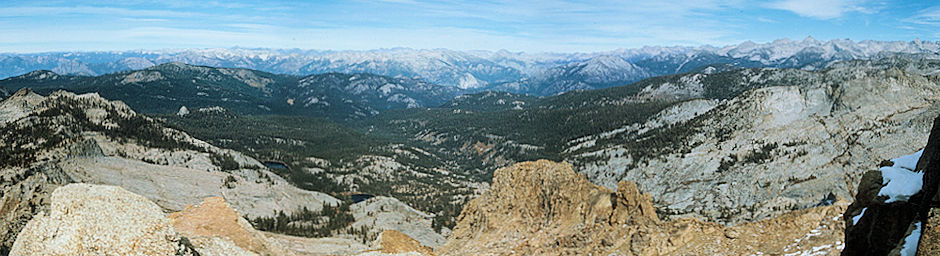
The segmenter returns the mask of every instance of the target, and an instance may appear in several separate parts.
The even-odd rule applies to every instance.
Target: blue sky
[[[742,0],[719,1],[711,0],[610,1],[606,0],[505,1],[497,0],[453,1],[396,0],[362,1],[202,1],[171,0],[158,2],[128,0],[114,1],[33,1],[5,0],[0,8],[0,52],[23,52],[237,47],[290,48],[331,50],[358,50],[399,47],[527,51],[587,52],[640,47],[647,45],[727,45],[746,41],[767,42],[780,38],[800,39],[810,36],[822,40],[849,38],[853,40],[940,40],[940,3],[931,1],[797,0],[754,1]]]

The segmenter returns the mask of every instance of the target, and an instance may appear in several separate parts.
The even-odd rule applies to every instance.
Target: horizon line
[[[424,51],[441,50],[460,52],[506,52],[518,54],[591,54],[622,51],[637,50],[649,48],[696,48],[700,49],[711,48],[719,49],[737,46],[748,43],[760,45],[768,45],[779,41],[802,42],[807,40],[811,40],[823,43],[827,43],[835,41],[848,41],[853,43],[872,42],[897,42],[912,43],[917,42],[940,43],[940,40],[922,40],[918,38],[909,41],[903,40],[879,40],[865,39],[856,41],[849,38],[840,38],[825,40],[818,40],[811,36],[805,38],[800,40],[795,40],[785,37],[763,42],[755,42],[751,40],[747,40],[734,44],[728,44],[720,46],[715,46],[710,44],[690,45],[683,45],[679,44],[669,45],[646,45],[639,47],[623,47],[600,51],[574,51],[570,52],[556,51],[514,51],[506,49],[491,50],[482,49],[459,50],[441,47],[437,48],[417,48],[401,46],[366,49],[326,49],[304,48],[286,48],[235,46],[227,47],[188,47],[166,48],[149,49],[143,48],[119,50],[58,50],[23,52],[0,52],[0,55],[29,55],[52,54],[83,53],[114,53],[137,52],[170,52],[177,51],[181,52],[199,50],[243,50],[266,51],[291,51],[314,52],[328,53],[333,52],[368,52],[402,50]]]

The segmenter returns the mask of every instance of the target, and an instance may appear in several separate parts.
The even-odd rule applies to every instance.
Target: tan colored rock
[[[264,235],[256,230],[220,197],[207,198],[199,205],[189,205],[182,211],[173,213],[168,216],[176,230],[192,240],[198,251],[200,247],[197,242],[213,245],[220,244],[215,237],[229,240],[239,247],[261,255],[293,255],[280,245],[268,240]],[[204,239],[209,239],[212,241],[199,241]]]
[[[650,202],[650,195],[640,193],[631,182],[621,182],[617,192],[590,183],[583,175],[575,173],[568,164],[542,160],[517,164],[495,171],[492,188],[466,205],[448,242],[435,251],[439,255],[634,255],[746,255],[762,253],[766,255],[787,254],[839,253],[844,223],[839,219],[847,204],[841,201],[834,205],[797,210],[777,217],[730,227],[692,219],[681,219],[665,222],[659,221]]]
[[[417,252],[422,255],[431,256],[435,255],[431,248],[421,245],[421,243],[405,234],[394,230],[387,230],[382,232],[381,237],[381,253],[398,253]]]
[[[50,212],[46,214],[41,213],[34,217],[19,234],[12,248],[11,255],[173,255],[177,253],[180,239],[159,207],[143,197],[129,192],[119,187],[87,184],[69,184],[53,191]]]
[[[927,222],[922,225],[922,234],[920,238],[917,251],[917,255],[940,255],[940,208],[933,208],[929,210]]]
[[[659,222],[655,209],[652,205],[650,194],[641,194],[635,184],[629,181],[620,181],[618,184],[615,209],[611,219],[612,224],[629,224],[625,221],[638,219],[655,223]]]

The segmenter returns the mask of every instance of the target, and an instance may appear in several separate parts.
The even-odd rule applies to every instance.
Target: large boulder
[[[48,213],[40,213],[30,220],[17,237],[12,248],[11,255],[173,255],[178,253],[182,248],[182,240],[165,216],[160,207],[141,196],[129,192],[119,187],[87,184],[71,184],[56,189],[52,195],[52,202]]]
[[[220,197],[207,198],[199,205],[186,207],[183,211],[165,215],[162,208],[144,197],[115,186],[74,183],[57,188],[52,194],[49,213],[39,213],[29,221],[20,233],[12,247],[11,255],[245,255],[292,255],[294,254],[256,230]]]

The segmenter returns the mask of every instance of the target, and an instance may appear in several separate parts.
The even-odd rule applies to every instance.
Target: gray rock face
[[[405,234],[413,238],[425,246],[436,248],[444,243],[445,239],[442,235],[435,233],[431,227],[432,216],[416,210],[394,198],[386,197],[375,197],[373,198],[350,206],[350,209],[356,220],[351,226],[357,229],[364,227],[368,228],[370,233],[379,234],[385,230],[395,230]]]
[[[30,111],[34,110],[43,97],[34,93],[28,89],[24,89],[16,92],[11,98],[13,100],[6,100],[0,103],[0,124],[3,124],[10,120],[15,120],[26,116]]]
[[[0,254],[8,254],[12,246],[16,236],[20,231],[35,214],[48,210],[50,197],[53,191],[59,186],[73,182],[71,178],[55,165],[46,164],[27,168],[10,168],[0,172],[0,178],[4,183],[0,190],[0,242]]]
[[[812,206],[831,193],[843,198],[851,198],[864,171],[876,166],[880,161],[915,152],[927,137],[931,120],[940,110],[935,61],[892,58],[876,61],[860,61],[841,64],[825,72],[779,71],[769,69],[743,76],[742,83],[727,86],[758,86],[730,99],[718,101],[717,107],[705,108],[700,104],[683,104],[663,112],[694,113],[698,115],[669,121],[665,113],[653,117],[645,126],[627,127],[613,134],[603,134],[573,141],[568,152],[577,152],[567,159],[594,182],[613,189],[619,180],[635,181],[643,192],[652,194],[660,215],[667,218],[694,217],[731,224],[771,217],[798,208]],[[672,85],[669,93],[685,90],[686,94],[655,96],[659,83],[642,90],[650,97],[694,98],[704,96],[712,88],[696,89],[693,82]],[[653,124],[675,123],[659,127]]]

